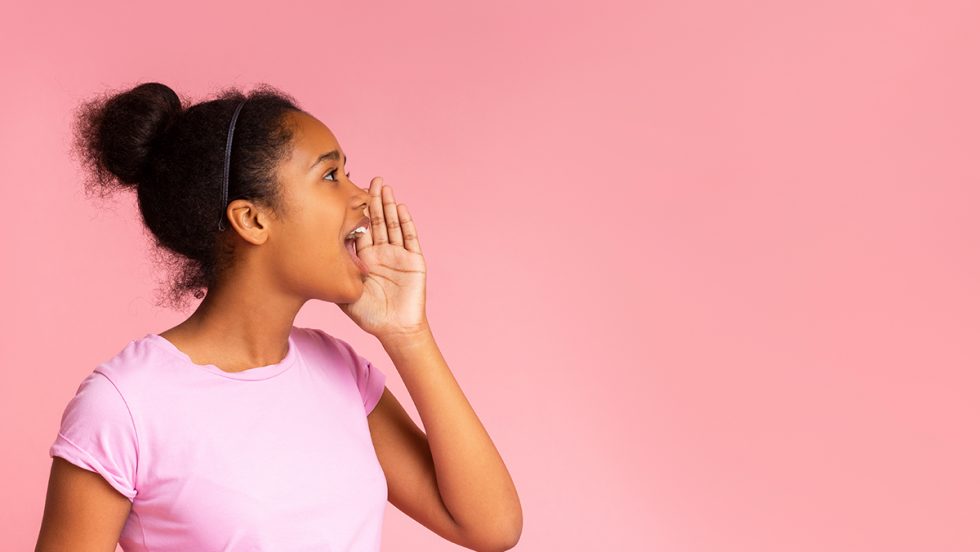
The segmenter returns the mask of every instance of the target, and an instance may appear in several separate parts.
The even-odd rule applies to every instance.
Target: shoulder
[[[357,383],[358,387],[362,389],[378,387],[374,383],[379,380],[383,386],[384,377],[365,356],[361,355],[349,342],[317,328],[296,328],[306,334],[309,341],[316,349],[307,355],[313,358],[315,362],[331,366],[340,366],[345,367],[349,374]]]
[[[295,340],[301,349],[305,348],[313,350],[315,354],[326,355],[326,360],[335,361],[340,361],[344,363],[355,362],[357,353],[349,343],[318,328],[294,327],[293,335]]]
[[[129,422],[129,408],[122,393],[110,377],[103,372],[101,365],[84,377],[80,383],[65,412],[66,415],[95,419],[124,419]]]
[[[101,373],[115,386],[123,397],[137,401],[144,395],[152,395],[167,383],[182,384],[181,375],[188,376],[188,371],[181,369],[183,360],[161,336],[149,333],[143,336],[129,341],[115,354],[98,365],[96,372]]]

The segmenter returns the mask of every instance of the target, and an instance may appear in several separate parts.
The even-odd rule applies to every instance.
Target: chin
[[[362,277],[356,277],[353,286],[353,293],[350,298],[349,302],[353,302],[360,298],[363,295],[365,288],[364,282]]]
[[[363,294],[365,290],[365,282],[359,271],[336,276],[332,281],[327,282],[325,286],[321,287],[317,294],[317,298],[324,301],[339,304],[344,304],[356,302]]]

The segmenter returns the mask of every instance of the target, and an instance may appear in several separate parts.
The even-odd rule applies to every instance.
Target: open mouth
[[[365,276],[371,273],[367,266],[357,255],[355,241],[357,233],[363,233],[367,231],[364,227],[360,227],[350,233],[355,237],[349,237],[344,240],[344,246],[350,256],[352,261]]]

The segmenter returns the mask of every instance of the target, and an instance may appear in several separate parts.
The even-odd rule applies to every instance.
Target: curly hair
[[[231,242],[223,238],[230,230],[218,231],[218,223],[225,215],[227,204],[221,205],[221,191],[228,126],[239,101],[246,100],[236,123],[228,183],[228,201],[244,197],[266,208],[277,218],[285,216],[281,187],[276,178],[278,163],[290,155],[294,129],[287,122],[286,113],[302,110],[291,96],[263,83],[247,94],[234,87],[219,92],[214,99],[192,105],[164,84],[149,82],[121,92],[106,92],[77,106],[73,126],[73,154],[86,170],[84,185],[86,195],[104,197],[122,189],[135,189],[142,220],[157,248],[157,260],[169,268],[170,279],[165,298],[158,296],[157,304],[183,310],[188,293],[200,300],[234,260]]]

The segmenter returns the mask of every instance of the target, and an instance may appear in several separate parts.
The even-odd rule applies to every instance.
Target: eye
[[[323,180],[331,180],[336,181],[336,179],[335,178],[329,179],[326,177],[329,176],[334,175],[337,171],[339,169],[334,169],[325,174],[324,178],[323,176]],[[349,180],[350,176],[350,172],[349,172],[345,175]]]

